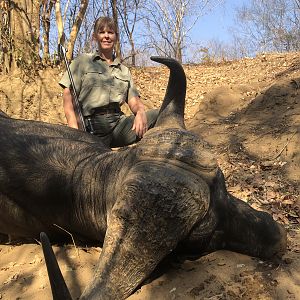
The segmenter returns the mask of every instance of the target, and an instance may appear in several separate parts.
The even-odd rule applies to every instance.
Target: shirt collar
[[[94,61],[97,60],[101,59],[99,60],[105,61],[99,54],[98,52],[95,52],[92,57],[93,62]],[[119,66],[121,63],[119,58],[117,56],[112,63],[111,66]]]

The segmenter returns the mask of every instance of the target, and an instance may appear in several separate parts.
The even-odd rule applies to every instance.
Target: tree
[[[199,18],[214,6],[222,2],[219,0],[150,0],[147,5],[145,19],[145,29],[146,27],[145,35],[148,41],[148,45],[154,49],[158,55],[165,55],[176,59],[182,63],[183,57],[183,51],[186,45],[186,40],[190,31],[194,26]]]
[[[0,61],[2,68],[1,68],[4,72],[8,72],[10,69],[12,61],[12,54],[11,39],[12,37],[10,33],[10,27],[11,11],[9,8],[9,2],[7,1],[1,1],[0,4],[1,5],[0,10]]]
[[[129,56],[131,57],[131,65],[134,66],[136,65],[136,59],[137,51],[136,53],[134,34],[136,26],[138,22],[141,18],[139,15],[140,7],[141,9],[142,0],[121,0],[119,5],[118,8],[119,14],[121,21],[123,30],[128,41],[130,45],[130,52]]]
[[[120,38],[120,34],[118,18],[119,17],[118,12],[117,4],[117,0],[110,0],[112,13],[112,17],[115,23],[115,24],[118,29],[117,35],[117,39],[115,47],[116,55],[119,57],[121,57],[121,53]]]
[[[300,49],[300,30],[299,26],[300,8],[299,10],[300,0],[251,0],[250,2],[237,10],[237,23],[239,30],[239,36],[244,39],[245,39],[250,48],[250,51],[255,52],[258,50],[263,51],[296,51]]]
[[[69,1],[65,3],[64,14],[61,13],[62,10],[60,0],[56,0],[55,5],[56,22],[57,26],[58,34],[58,44],[64,45],[67,49],[67,59],[70,60],[72,59],[76,40],[87,9],[88,4],[90,0],[81,0],[77,3],[79,3],[79,8],[72,11],[71,15],[69,20],[72,20],[70,27],[69,39],[66,47],[65,43],[66,45],[65,25],[67,16],[67,12],[69,5]],[[76,4],[72,6],[76,8]]]
[[[65,21],[65,17],[63,19],[63,15],[61,11],[61,4],[60,0],[56,0],[55,3],[55,16],[57,29],[58,35],[57,40],[57,44],[61,44],[61,45],[65,46],[65,34],[64,29]],[[66,12],[68,7],[68,3],[70,2],[67,2],[64,15],[65,16],[66,16]]]
[[[92,41],[92,36],[94,29],[94,24],[96,19],[101,16],[110,15],[111,13],[111,8],[110,1],[107,0],[103,1],[98,1],[90,0],[87,9],[85,16],[82,23],[80,31],[77,36],[74,52],[77,54],[84,52],[90,52],[95,50],[96,45]]]
[[[39,39],[40,17],[40,2],[31,0],[18,0],[14,1],[8,0],[1,0],[1,18],[0,23],[1,31],[1,38],[0,42],[3,53],[1,64],[3,61],[4,67],[4,71],[8,72],[20,66],[24,68],[34,68],[36,63],[39,63],[40,58],[39,55],[39,45],[40,41]]]
[[[72,28],[69,39],[68,46],[68,59],[71,59],[73,55],[74,46],[76,41],[77,36],[79,31],[85,14],[88,4],[88,0],[81,0],[79,10],[74,22]]]
[[[50,20],[52,11],[54,4],[55,3],[51,0],[44,0],[42,1],[41,10],[41,23],[43,30],[43,61],[47,64],[50,60],[50,49],[49,45],[50,27],[51,25]]]

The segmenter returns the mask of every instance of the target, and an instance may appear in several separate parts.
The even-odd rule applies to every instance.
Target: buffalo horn
[[[185,96],[186,94],[186,77],[182,65],[174,59],[154,56],[152,56],[150,60],[166,65],[170,69],[170,73],[169,80],[166,92],[159,114],[157,121],[155,126],[168,127],[174,127],[185,128],[184,121]]]
[[[61,272],[57,261],[54,253],[47,236],[46,233],[42,232],[40,234],[40,240],[41,242],[47,268],[49,280],[50,282],[53,298],[53,300],[72,300],[71,296],[68,289]]]

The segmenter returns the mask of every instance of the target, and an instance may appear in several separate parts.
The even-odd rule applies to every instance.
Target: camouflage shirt
[[[83,54],[74,59],[70,65],[70,67],[79,101],[81,102],[84,116],[87,116],[93,114],[94,108],[104,106],[110,103],[115,102],[122,104],[132,98],[140,95],[133,83],[130,71],[127,67],[120,63],[120,61],[117,57],[110,66],[106,61],[101,58],[98,53],[93,53],[91,54]],[[66,71],[59,83],[63,88],[70,87],[70,80],[67,72]]]

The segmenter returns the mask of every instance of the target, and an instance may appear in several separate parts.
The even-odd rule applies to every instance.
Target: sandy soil
[[[300,201],[299,194],[300,152],[298,147],[300,140],[299,126],[300,122],[300,53],[280,54],[275,53],[217,65],[201,66],[193,65],[185,66],[188,85],[187,89],[186,122],[188,128],[209,142],[225,175],[229,191],[258,209],[268,211],[275,219],[284,224],[288,231],[288,250],[281,261],[265,261],[227,251],[218,251],[194,261],[173,262],[165,268],[160,276],[146,283],[129,298],[133,300],[160,299],[300,299]],[[36,76],[16,73],[9,76],[3,75],[0,79],[0,108],[13,117],[40,120],[53,123],[65,124],[62,108],[61,91],[57,83],[62,73],[59,68],[41,70]],[[0,244],[0,299],[52,299],[42,252],[38,240],[26,244],[15,242]],[[54,250],[58,257],[64,276],[74,298],[78,298],[84,288],[92,277],[101,249],[94,247],[86,247],[70,245],[60,246],[55,245]],[[168,69],[161,67],[132,69],[143,100],[148,108],[159,106],[165,92],[168,76]]]

